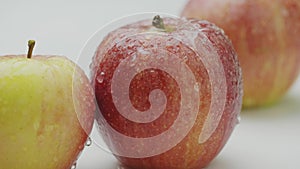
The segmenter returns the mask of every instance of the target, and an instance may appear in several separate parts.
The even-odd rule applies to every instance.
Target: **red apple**
[[[231,43],[219,28],[209,22],[168,17],[162,18],[156,16],[153,20],[147,19],[132,23],[114,30],[106,36],[96,51],[91,68],[92,81],[99,109],[96,117],[100,131],[106,143],[112,152],[125,167],[136,169],[194,169],[206,166],[220,151],[228,139],[233,130],[240,112],[242,97],[242,88],[241,73],[236,54]]]
[[[32,56],[32,50],[34,45],[34,41],[29,41],[30,46],[28,55],[8,55],[0,57],[0,160],[0,169],[66,169],[71,167],[84,147],[86,141],[91,130],[94,119],[94,112],[95,108],[93,91],[91,87],[88,79],[82,70],[66,57],[58,56],[44,56],[38,55]]]
[[[205,19],[221,27],[232,41],[239,57],[243,73],[244,87],[243,107],[253,107],[269,105],[275,103],[283,96],[293,83],[299,74],[300,66],[300,40],[299,36],[300,32],[300,0],[277,0],[273,1],[259,0],[245,0],[241,1],[231,0],[190,0],[183,9],[182,16],[189,18]]]

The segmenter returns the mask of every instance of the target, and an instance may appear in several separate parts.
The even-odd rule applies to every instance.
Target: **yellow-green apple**
[[[107,35],[97,48],[91,66],[91,77],[99,110],[96,114],[98,128],[107,145],[124,167],[134,169],[196,169],[206,166],[220,151],[228,139],[233,130],[240,112],[242,97],[242,89],[241,72],[237,57],[231,43],[219,28],[208,22],[197,20],[187,20],[179,18],[155,16],[153,20],[149,19],[134,22],[116,29]]]
[[[29,50],[28,55],[8,55],[0,57],[0,160],[0,169],[65,169],[70,168],[77,157],[82,150],[87,139],[93,123],[94,113],[95,108],[93,92],[88,79],[82,70],[74,63],[65,57],[59,56],[32,56],[32,50],[34,45],[34,41],[29,41]]]
[[[189,0],[183,10],[181,15],[188,18],[192,18],[205,19],[221,27],[232,41],[239,57],[243,73],[244,85],[244,90],[243,107],[255,107],[271,105],[275,103],[283,96],[293,83],[299,74],[300,66],[300,41],[299,37],[300,31],[300,0],[276,0],[272,1],[260,0]]]

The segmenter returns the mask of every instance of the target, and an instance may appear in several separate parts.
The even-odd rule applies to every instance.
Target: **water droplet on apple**
[[[117,169],[126,169],[126,167],[120,164]]]
[[[240,124],[241,120],[241,116],[239,115],[238,115],[236,124]]]
[[[105,73],[103,72],[102,71],[98,77],[97,75],[97,79],[96,77],[98,83],[103,83],[104,79],[104,77]]]
[[[150,55],[152,53],[148,51],[143,49],[138,49],[139,54],[143,55],[144,56]]]
[[[188,56],[186,54],[183,58],[183,62],[189,61],[188,60]]]
[[[136,57],[138,56],[134,55],[133,55],[130,61],[130,67],[134,67],[136,64]]]
[[[289,11],[285,8],[284,7],[281,11],[281,12],[284,17],[288,17],[289,15]]]
[[[76,161],[72,164],[71,169],[76,169],[77,165],[77,162]]]
[[[91,146],[92,144],[92,140],[89,136],[85,144],[85,146]]]
[[[131,61],[131,62],[135,62],[136,60],[136,55],[133,55]]]
[[[150,73],[155,73],[155,71],[154,70],[150,70]]]
[[[225,33],[223,29],[219,29],[221,34],[224,35]]]
[[[194,90],[198,92],[199,92],[199,86],[197,82],[194,86]]]

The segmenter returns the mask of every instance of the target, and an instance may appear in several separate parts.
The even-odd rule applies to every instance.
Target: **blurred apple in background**
[[[59,56],[32,56],[32,51],[35,41],[29,41],[29,50],[28,55],[9,55],[0,57],[0,155],[0,169],[66,169],[71,167],[84,147],[84,146],[92,127],[95,107],[93,93],[88,79],[82,70],[71,61],[65,57]]]
[[[222,28],[231,40],[237,52],[242,68],[244,84],[244,90],[243,107],[250,107],[265,106],[275,103],[283,96],[293,83],[299,74],[300,66],[300,0],[239,0],[189,0],[183,10],[181,15],[188,18],[193,18],[204,19],[214,23],[218,26]]]
[[[99,109],[96,115],[99,130],[111,151],[126,168],[137,169],[198,169],[207,165],[220,151],[227,141],[238,121],[242,100],[242,90],[241,73],[236,54],[231,43],[219,28],[208,22],[197,20],[188,20],[177,18],[155,16],[153,20],[149,19],[138,21],[119,28],[109,33],[100,44],[96,52],[91,65],[92,84],[95,89],[95,94]]]

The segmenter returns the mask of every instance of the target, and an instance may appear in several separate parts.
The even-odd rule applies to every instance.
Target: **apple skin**
[[[82,70],[71,61],[65,57],[61,56],[34,56],[30,59],[23,55],[0,56],[0,143],[0,163],[2,169],[17,169],[21,168],[28,169],[36,169],[40,168],[49,169],[62,169],[71,168],[72,164],[76,161],[78,156],[84,147],[87,139],[92,127],[95,108],[93,92],[88,79]]]
[[[238,54],[241,65],[243,71],[244,89],[243,107],[247,108],[267,106],[274,104],[280,100],[297,78],[300,68],[300,39],[298,38],[300,33],[300,1],[296,0],[277,0],[273,1],[257,0],[242,1],[228,0],[189,0],[183,10],[181,16],[192,18],[204,19],[214,23],[223,29],[231,40]]]
[[[124,168],[137,169],[197,169],[207,166],[221,150],[230,136],[238,120],[242,102],[242,83],[240,66],[231,43],[219,28],[208,22],[196,20],[186,20],[164,17],[165,32],[154,28],[151,24],[151,20],[144,20],[116,29],[107,35],[97,48],[91,66],[91,77],[99,110],[96,114],[98,129],[107,145],[121,163]],[[162,107],[161,102],[166,104],[163,111],[156,119],[145,122],[136,122],[135,117],[128,118],[118,110],[124,111],[129,115],[134,114],[129,105],[123,103],[123,94],[129,89],[129,101],[133,108],[143,113],[158,105],[158,109]],[[187,111],[185,117],[178,120],[181,107],[192,107],[196,104],[195,120],[187,118],[192,112]],[[211,127],[216,127],[206,140],[201,143],[198,137],[205,132],[203,129],[206,123]],[[175,129],[174,134],[160,140],[161,133],[167,133],[176,122],[180,127]],[[218,110],[213,113],[221,113],[214,118],[220,120],[208,120],[210,109]],[[181,99],[186,98],[185,93],[198,96],[198,100],[187,96],[187,104],[182,104]],[[195,78],[199,88],[187,80],[191,72]],[[214,77],[209,76],[209,71],[222,70],[224,74],[216,73]],[[166,98],[153,94],[157,89],[162,90]],[[209,66],[204,66],[205,54],[209,55]],[[185,133],[181,133],[183,128],[188,125],[192,127]],[[182,65],[187,65],[191,71],[186,73]],[[221,86],[220,91],[216,91],[215,81]],[[146,69],[140,69],[147,64],[155,66]],[[162,69],[174,70],[174,76]],[[180,87],[181,82],[194,87]],[[219,94],[225,96],[222,100],[214,97]],[[218,102],[224,102],[224,107],[217,107]],[[160,70],[156,66],[160,64],[165,64]],[[177,135],[181,137],[175,144],[170,146],[177,139]],[[214,59],[219,60],[221,64],[217,66]],[[128,80],[130,81],[129,88],[125,87]],[[210,46],[212,51],[205,51]],[[131,78],[132,70],[135,75]],[[215,52],[215,56],[208,54]],[[150,112],[148,117],[153,117]],[[176,60],[180,62],[178,67]],[[114,78],[120,75],[120,79]],[[224,81],[220,82],[222,78],[223,75]]]

